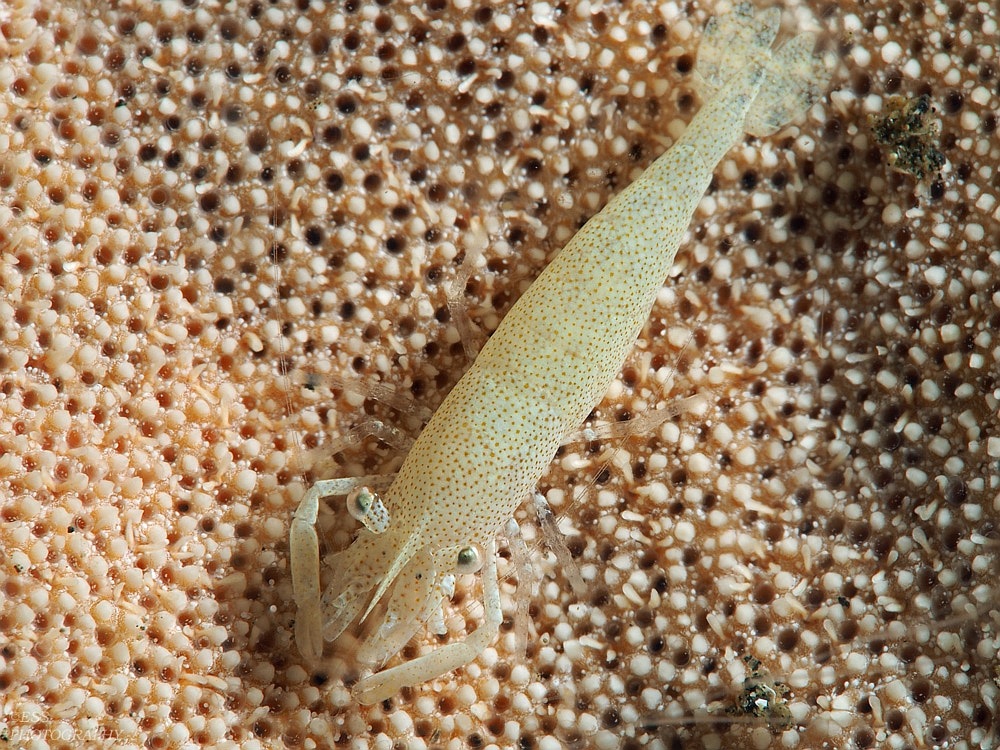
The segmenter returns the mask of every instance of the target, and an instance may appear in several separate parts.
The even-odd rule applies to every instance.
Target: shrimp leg
[[[422,683],[463,666],[474,660],[497,637],[502,617],[496,559],[496,542],[492,537],[483,546],[484,567],[482,572],[484,621],[461,641],[442,646],[413,660],[363,678],[352,691],[356,699],[363,704],[369,704],[388,699],[397,693],[403,687]]]
[[[527,547],[516,519],[512,517],[507,521],[505,529],[512,558],[513,567],[517,572],[517,585],[515,591],[515,601],[514,630],[516,639],[515,646],[515,652],[523,657],[526,652],[529,623],[529,608],[530,602],[536,582],[533,575],[533,570]]]
[[[572,433],[564,440],[563,445],[586,441],[612,441],[625,440],[631,437],[649,434],[667,420],[688,413],[693,412],[706,403],[704,396],[698,395],[677,400],[670,404],[622,422],[609,422],[592,428],[586,427]]]
[[[295,627],[295,639],[303,655],[312,660],[321,659],[323,648],[323,628],[320,591],[319,544],[315,526],[318,516],[320,498],[343,495],[358,487],[373,485],[387,485],[396,475],[368,475],[366,476],[321,480],[312,485],[297,508],[292,520],[289,539],[290,551],[290,565],[293,587],[293,595],[297,608]]]

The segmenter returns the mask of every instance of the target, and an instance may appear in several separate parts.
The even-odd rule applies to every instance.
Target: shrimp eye
[[[351,491],[347,496],[346,501],[348,512],[365,526],[371,533],[380,534],[386,531],[390,520],[388,511],[385,507],[380,498],[367,487],[362,486]]]
[[[478,547],[470,545],[459,550],[456,561],[456,573],[463,574],[475,573],[481,568],[483,563],[482,554]]]

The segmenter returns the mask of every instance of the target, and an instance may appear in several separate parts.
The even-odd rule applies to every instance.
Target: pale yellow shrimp
[[[771,54],[781,15],[776,8],[755,16],[750,3],[707,25],[698,59],[707,101],[678,142],[579,231],[507,314],[472,366],[440,406],[411,449],[382,501],[367,488],[349,495],[348,508],[365,526],[350,547],[328,559],[331,578],[321,599],[318,541],[314,528],[320,498],[364,485],[373,478],[330,480],[312,486],[294,516],[290,536],[292,578],[297,608],[296,641],[306,659],[319,660],[325,640],[335,640],[354,620],[367,618],[387,593],[387,608],[360,646],[358,660],[377,666],[399,651],[425,622],[439,620],[442,602],[453,593],[456,575],[482,568],[485,621],[462,641],[444,645],[418,658],[360,679],[353,692],[358,701],[372,703],[469,663],[496,637],[501,620],[494,537],[536,485],[562,443],[602,398],[635,341],[672,264],[683,235],[720,159],[747,132],[763,135],[774,131],[811,103],[826,80],[822,66],[812,53],[813,39],[808,34],[793,39]]]

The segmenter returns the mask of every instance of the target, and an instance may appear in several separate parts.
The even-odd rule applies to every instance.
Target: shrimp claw
[[[369,704],[388,699],[403,687],[427,681],[465,665],[474,660],[497,636],[502,617],[496,561],[496,544],[493,538],[483,544],[483,598],[485,617],[483,623],[461,641],[447,644],[417,658],[386,670],[368,676],[359,681],[352,690],[353,694],[360,703]]]
[[[323,654],[323,620],[320,603],[319,543],[315,528],[321,498],[347,493],[370,484],[385,484],[387,480],[391,481],[392,476],[372,475],[359,477],[324,480],[317,482],[309,489],[297,508],[292,520],[289,537],[290,553],[290,567],[293,585],[293,594],[297,609],[295,625],[295,638],[301,652],[308,660],[318,660]],[[385,511],[380,501],[374,496],[379,506]]]

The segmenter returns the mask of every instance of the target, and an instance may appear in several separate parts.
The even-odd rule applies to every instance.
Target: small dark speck
[[[745,241],[750,244],[755,243],[761,239],[763,232],[761,225],[757,222],[751,222],[744,227],[743,233]]]
[[[944,110],[948,115],[956,114],[962,107],[964,100],[962,93],[956,90],[950,90],[946,96],[944,102]]]

